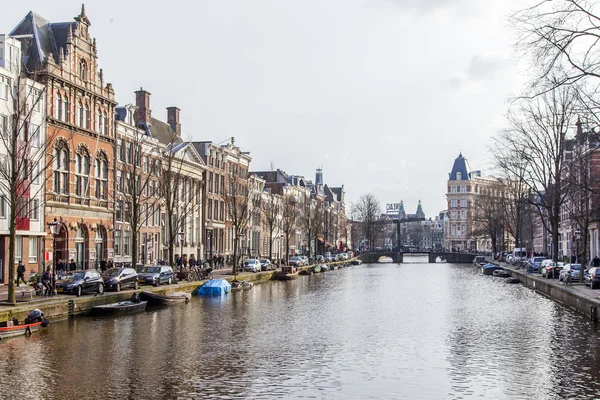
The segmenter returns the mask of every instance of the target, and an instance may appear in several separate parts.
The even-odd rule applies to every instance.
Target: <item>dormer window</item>
[[[456,175],[456,180],[462,180],[462,176],[461,172],[457,172]]]
[[[80,79],[84,80],[82,81],[87,81],[87,65],[85,61],[85,60],[82,59],[80,62]]]

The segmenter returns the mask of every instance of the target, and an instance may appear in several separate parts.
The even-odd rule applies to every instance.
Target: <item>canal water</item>
[[[13,338],[0,343],[0,398],[57,399],[189,399],[193,398],[308,399],[456,399],[478,397],[489,399],[537,399],[592,398],[600,396],[600,337],[597,325],[522,286],[505,284],[501,279],[480,275],[474,266],[413,263],[356,266],[287,282],[272,282],[220,298],[194,298],[190,304],[155,310],[132,316],[99,319],[83,318],[56,323],[29,338]]]

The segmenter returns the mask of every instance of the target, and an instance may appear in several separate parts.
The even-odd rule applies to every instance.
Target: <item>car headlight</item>
[[[66,285],[66,289],[72,289],[76,286],[73,284],[68,284],[70,285]]]

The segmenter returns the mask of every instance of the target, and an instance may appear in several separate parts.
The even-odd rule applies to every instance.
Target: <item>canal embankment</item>
[[[118,292],[105,292],[101,295],[86,295],[79,297],[72,295],[62,295],[47,297],[34,296],[30,299],[21,299],[21,293],[17,292],[19,300],[16,306],[0,303],[0,321],[8,321],[16,318],[21,322],[33,309],[40,309],[50,319],[61,319],[87,315],[94,306],[108,304],[128,300],[135,291],[131,289]],[[277,270],[264,271],[255,273],[244,272],[238,273],[236,277],[228,270],[213,270],[213,279],[225,279],[231,282],[235,279],[242,280],[258,284],[276,279]],[[175,292],[185,292],[192,293],[198,290],[206,281],[182,281],[169,285],[163,285],[158,287],[148,286],[141,286],[138,291],[148,291],[160,294],[167,294]],[[352,260],[327,263],[330,267],[349,263]],[[311,269],[314,265],[298,267],[299,271]]]
[[[567,286],[555,279],[549,279],[537,274],[528,274],[523,270],[505,263],[501,263],[504,269],[508,271],[512,276],[518,278],[522,284],[547,297],[554,300],[563,305],[574,310],[579,313],[584,315],[595,321],[598,320],[598,312],[600,309],[600,291],[593,290],[581,283],[574,283]]]

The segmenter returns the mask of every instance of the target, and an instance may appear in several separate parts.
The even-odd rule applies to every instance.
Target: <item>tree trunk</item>
[[[132,230],[132,244],[131,249],[132,259],[132,263],[131,267],[135,269],[137,266],[137,244],[138,246],[137,239],[137,230],[133,225],[131,226]]]
[[[286,265],[289,265],[289,235],[286,235]]]
[[[13,201],[13,205],[10,214],[11,217],[9,229],[9,245],[8,268],[8,278],[9,282],[8,291],[8,303],[16,305],[16,296],[15,273],[15,253],[16,231],[16,216],[13,211],[17,208]],[[11,196],[14,197],[14,194]]]
[[[236,277],[237,273],[237,251],[238,243],[238,239],[237,235],[234,239],[233,258],[233,263],[232,274],[234,275],[234,279]]]
[[[272,261],[272,255],[273,239],[273,235],[271,231],[269,238],[269,261]]]
[[[558,228],[558,222],[556,221],[552,221],[551,225],[552,229],[552,254],[553,252],[552,259],[555,262],[559,261],[558,260],[558,249],[559,251],[558,242],[559,235]]]

